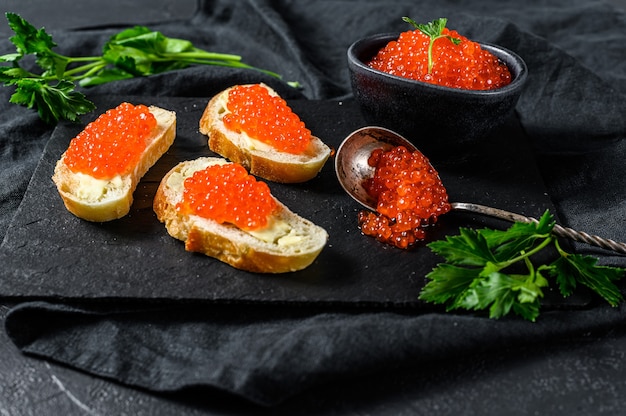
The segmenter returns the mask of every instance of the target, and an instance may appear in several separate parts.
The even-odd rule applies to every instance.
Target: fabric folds
[[[471,0],[460,5],[458,1],[312,1],[302,2],[257,0],[239,1],[205,0],[192,20],[152,25],[168,36],[188,39],[202,49],[240,54],[247,63],[283,74],[282,81],[256,71],[216,67],[195,67],[151,77],[127,80],[95,87],[84,93],[195,97],[209,97],[232,84],[266,82],[287,99],[352,99],[345,56],[349,44],[370,33],[407,31],[402,15],[424,22],[447,15],[448,25],[476,40],[501,44],[521,55],[529,66],[529,81],[516,110],[524,129],[535,150],[549,192],[565,225],[622,241],[626,240],[626,172],[624,165],[626,129],[626,16],[601,2],[577,0],[525,1]],[[24,353],[63,364],[94,375],[158,393],[204,388],[225,392],[262,406],[272,406],[318,385],[390,371],[464,359],[487,352],[502,354],[533,343],[556,345],[625,325],[624,310],[593,303],[580,310],[546,310],[535,324],[514,318],[494,321],[480,315],[437,313],[419,314],[405,311],[291,307],[287,305],[214,305],[77,303],[60,301],[24,302],[9,312],[5,324],[8,335]],[[4,236],[52,129],[40,122],[31,111],[9,104],[10,89],[0,89],[0,237]],[[89,55],[96,52],[117,27],[98,27],[95,21],[92,28],[52,33],[60,52]],[[604,262],[624,265],[624,257],[600,254]],[[6,39],[0,43],[0,54],[13,51]],[[302,89],[290,88],[286,81],[300,81]]]

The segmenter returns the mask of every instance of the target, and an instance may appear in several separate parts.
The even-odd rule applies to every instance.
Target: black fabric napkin
[[[208,97],[232,84],[265,81],[287,99],[351,99],[345,52],[350,43],[367,34],[408,30],[400,17],[409,16],[420,22],[448,16],[449,26],[475,40],[500,44],[515,51],[527,61],[530,77],[516,112],[536,152],[548,191],[564,225],[622,241],[626,240],[626,174],[623,168],[626,128],[626,17],[605,3],[578,0],[526,1],[473,0],[462,4],[451,0],[434,3],[409,1],[256,1],[238,2],[206,0],[191,21],[151,26],[169,36],[189,39],[199,48],[241,54],[248,63],[281,73],[286,81],[298,81],[304,86],[300,91],[259,72],[215,67],[196,67],[143,79],[134,79],[95,87],[85,93],[189,97]],[[488,352],[506,351],[532,343],[565,343],[625,325],[625,310],[593,302],[583,309],[546,310],[535,324],[513,318],[494,321],[479,315],[437,313],[419,314],[398,310],[349,310],[327,307],[298,307],[261,305],[156,303],[150,304],[73,303],[59,302],[24,302],[8,313],[5,324],[9,336],[24,353],[60,362],[82,371],[157,392],[193,390],[203,395],[218,389],[261,405],[276,405],[302,391],[321,384],[385,372],[452,362]],[[0,141],[2,145],[0,187],[0,233],[4,236],[52,130],[28,110],[8,104],[9,88],[0,91]],[[93,54],[118,28],[96,28],[52,33],[60,51],[70,54]],[[580,251],[600,255],[602,263],[626,266],[626,258],[578,245]],[[3,53],[13,51],[7,40],[0,43]]]

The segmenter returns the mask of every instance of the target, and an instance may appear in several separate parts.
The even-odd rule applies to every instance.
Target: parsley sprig
[[[237,55],[210,52],[195,47],[190,41],[166,37],[162,33],[140,26],[127,29],[111,37],[103,47],[102,56],[82,57],[69,57],[57,53],[52,49],[57,45],[44,29],[37,29],[17,14],[8,12],[6,16],[10,27],[16,34],[9,39],[16,46],[16,52],[0,56],[0,62],[11,64],[10,66],[0,66],[0,82],[8,86],[15,86],[16,90],[10,99],[11,103],[22,105],[37,110],[41,119],[48,123],[54,124],[61,119],[77,121],[79,116],[94,110],[95,105],[76,89],[76,83],[83,88],[134,77],[146,76],[183,68],[193,65],[215,65],[240,68],[254,69],[277,78],[282,78],[278,73],[254,67],[243,62],[241,57]],[[33,55],[41,73],[34,73],[24,68],[21,64],[27,55]],[[291,81],[290,85],[297,87],[298,83]]]
[[[552,230],[555,224],[554,218],[547,210],[537,223],[514,223],[508,230],[495,230],[487,228],[475,230],[461,227],[459,235],[447,236],[445,240],[435,241],[427,245],[433,252],[445,258],[446,262],[438,264],[426,277],[430,280],[420,292],[420,299],[432,303],[445,305],[448,311],[457,309],[474,310],[488,310],[489,318],[500,318],[512,312],[530,321],[535,321],[539,314],[544,291],[549,285],[549,278],[555,279],[562,297],[570,296],[579,284],[589,288],[614,307],[624,299],[615,282],[624,276],[626,269],[598,265],[596,257],[569,253],[563,250]],[[536,266],[532,257],[551,247],[555,250],[556,260]]]
[[[457,45],[461,43],[461,39],[448,35],[444,35],[443,31],[447,23],[447,18],[439,18],[425,24],[419,24],[409,17],[403,17],[403,21],[409,23],[430,38],[428,50],[428,74],[432,73],[434,62],[432,54],[433,45],[436,40],[442,38],[448,38],[453,44]]]

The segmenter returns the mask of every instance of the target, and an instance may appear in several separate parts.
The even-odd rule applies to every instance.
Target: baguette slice
[[[157,125],[148,145],[144,151],[138,163],[130,174],[118,176],[110,180],[102,180],[94,178],[86,174],[72,172],[64,162],[65,152],[57,162],[52,178],[67,209],[79,218],[95,222],[103,222],[118,219],[129,213],[133,200],[133,194],[139,181],[145,174],[171,146],[175,138],[176,132],[176,113],[158,107],[150,106],[150,110],[157,120]]]
[[[159,221],[164,223],[169,235],[184,242],[186,251],[202,253],[242,270],[259,273],[281,273],[295,271],[306,268],[315,260],[326,244],[328,236],[324,229],[297,215],[277,200],[277,212],[270,221],[269,232],[263,231],[254,233],[246,232],[231,224],[221,224],[210,219],[194,215],[182,215],[175,207],[181,201],[184,187],[184,180],[196,171],[204,169],[213,164],[231,163],[222,158],[210,157],[201,157],[194,160],[181,162],[166,174],[160,184],[155,197],[153,207]]]
[[[258,142],[254,143],[246,133],[233,131],[225,128],[222,118],[228,113],[227,104],[229,91],[235,87],[230,87],[213,97],[206,107],[200,120],[200,132],[209,137],[208,144],[210,150],[234,162],[242,165],[252,174],[274,182],[289,183],[298,183],[307,181],[315,177],[323,167],[330,155],[331,151],[329,147],[317,137],[313,136],[310,146],[303,154],[296,155],[280,151],[268,145],[263,145]],[[273,95],[278,95],[275,91],[265,84],[261,84]]]

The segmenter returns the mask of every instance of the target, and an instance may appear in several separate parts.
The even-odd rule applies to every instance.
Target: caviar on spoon
[[[513,222],[531,223],[538,221],[533,218],[491,207],[472,203],[460,202],[448,202],[447,195],[436,171],[414,145],[404,137],[388,129],[374,126],[369,126],[358,129],[347,136],[339,147],[335,157],[335,168],[338,181],[346,192],[355,200],[369,210],[380,213],[377,191],[372,192],[372,180],[376,173],[376,167],[372,164],[380,154],[380,149],[384,153],[396,150],[398,164],[384,167],[391,170],[381,175],[392,177],[402,170],[396,168],[404,166],[406,155],[416,155],[417,164],[422,171],[422,175],[432,182],[430,186],[426,186],[421,189],[429,194],[424,199],[428,201],[426,213],[422,216],[412,211],[414,216],[419,217],[418,226],[413,233],[398,228],[390,231],[400,231],[399,235],[389,235],[387,230],[383,231],[381,240],[398,247],[405,248],[424,238],[419,229],[436,222],[438,217],[452,210],[472,212]],[[555,224],[553,231],[555,235],[611,250],[626,255],[626,244],[592,235]],[[365,221],[378,221],[373,213],[362,213],[360,221],[368,227],[375,226],[374,222]],[[382,204],[388,206],[382,210],[390,214],[398,207],[390,206],[398,201],[390,199]],[[397,189],[401,183],[390,181],[388,189]],[[396,239],[403,231],[405,236],[414,233],[406,239]],[[390,226],[398,222],[396,218],[388,217]],[[407,151],[401,150],[397,152],[397,147],[404,147]],[[379,155],[372,158],[373,153],[379,153]]]

